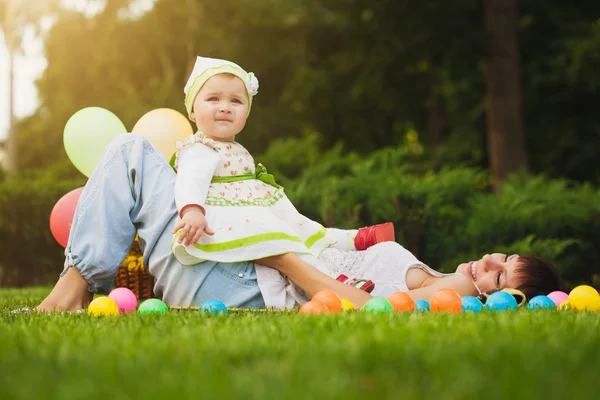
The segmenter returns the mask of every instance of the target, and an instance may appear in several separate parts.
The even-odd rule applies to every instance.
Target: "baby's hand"
[[[181,229],[181,233],[178,239],[178,243],[182,243],[185,239],[185,246],[196,244],[200,238],[203,232],[209,235],[213,235],[215,233],[208,226],[204,213],[202,211],[201,207],[192,205],[187,207],[183,210],[181,219],[176,224],[172,233],[175,233]]]

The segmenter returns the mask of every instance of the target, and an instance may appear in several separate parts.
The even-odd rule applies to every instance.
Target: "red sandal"
[[[371,226],[360,228],[354,240],[356,250],[364,250],[378,243],[389,241],[395,241],[394,225],[390,222],[387,223]]]

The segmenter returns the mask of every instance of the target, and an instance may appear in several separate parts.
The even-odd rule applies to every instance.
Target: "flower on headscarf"
[[[247,74],[246,87],[249,95],[253,97],[254,96],[258,93],[259,84],[258,80],[255,76],[254,73],[251,72]]]

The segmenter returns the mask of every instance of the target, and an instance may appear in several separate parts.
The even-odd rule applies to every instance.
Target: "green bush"
[[[264,163],[279,183],[286,187],[286,192],[299,211],[329,227],[353,228],[390,221],[395,224],[396,240],[432,267],[444,271],[453,271],[459,263],[480,258],[483,254],[493,252],[532,253],[555,261],[564,278],[571,283],[592,282],[600,276],[600,192],[594,186],[541,177],[514,176],[503,183],[499,195],[493,192],[489,172],[480,169],[457,166],[433,172],[428,163],[428,155],[414,153],[408,148],[384,148],[365,157],[344,151],[341,144],[324,151],[317,136],[274,141],[265,154],[255,157],[256,161]],[[21,285],[54,281],[63,261],[63,250],[51,236],[48,223],[50,213],[57,200],[69,191],[84,184],[84,177],[73,175],[72,167],[65,162],[47,171],[28,172],[0,180],[0,282],[4,285]]]
[[[0,183],[0,253],[0,284],[4,286],[21,286],[33,284],[45,284],[56,279],[62,267],[64,249],[57,243],[50,232],[49,219],[52,208],[63,195],[85,183],[84,177],[73,178],[70,173],[70,167],[58,163],[54,168],[47,170],[29,171],[5,178]]]
[[[344,153],[340,145],[329,151],[320,151],[318,138],[278,140],[261,159],[269,160],[269,168],[284,185],[288,195],[299,211],[327,226],[353,228],[390,221],[395,224],[396,240],[434,268],[444,271],[453,271],[459,263],[480,258],[483,254],[495,252],[530,253],[555,261],[563,277],[571,283],[591,282],[600,275],[600,214],[600,194],[597,188],[587,184],[578,184],[563,180],[551,180],[541,176],[513,176],[503,183],[499,195],[493,192],[489,173],[480,169],[457,166],[432,173],[425,155],[417,155],[404,148],[385,148],[362,158],[352,153]],[[280,154],[291,154],[295,156],[287,158]]]

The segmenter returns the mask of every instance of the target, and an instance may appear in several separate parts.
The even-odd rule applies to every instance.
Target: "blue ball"
[[[537,309],[556,309],[556,305],[553,300],[552,300],[548,297],[544,295],[540,295],[533,297],[528,303],[528,308],[532,310]]]
[[[483,307],[483,303],[477,298],[473,296],[466,296],[462,297],[462,310],[465,311],[471,311],[475,313],[479,312],[481,311]]]
[[[488,297],[485,306],[488,310],[497,311],[502,311],[510,309],[517,309],[518,305],[516,299],[510,294],[506,292],[499,291],[494,293]]]
[[[222,302],[218,300],[210,300],[203,302],[199,309],[199,311],[204,312],[209,312],[215,314],[225,314],[229,311],[228,310],[227,306]]]
[[[428,301],[422,300],[416,300],[415,303],[416,311],[419,312],[425,312],[430,310],[430,305]]]

